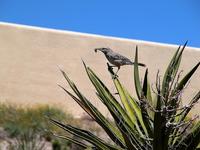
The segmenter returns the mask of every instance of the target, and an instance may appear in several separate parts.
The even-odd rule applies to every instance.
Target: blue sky
[[[135,39],[174,44],[182,44],[187,40],[189,40],[189,46],[200,47],[200,0],[123,0],[0,0],[0,21],[14,23],[50,28],[67,30],[88,33]]]

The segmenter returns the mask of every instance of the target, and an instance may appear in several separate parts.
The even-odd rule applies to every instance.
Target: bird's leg
[[[115,74],[116,76],[120,68],[120,66],[117,66],[118,68]]]

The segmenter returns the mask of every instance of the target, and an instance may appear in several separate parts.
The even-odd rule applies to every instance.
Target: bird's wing
[[[117,60],[126,61],[128,62],[131,62],[131,60],[126,57],[119,54],[117,54],[113,57]]]

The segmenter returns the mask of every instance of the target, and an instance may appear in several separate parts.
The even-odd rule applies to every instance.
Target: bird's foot
[[[119,76],[117,74],[113,74],[112,77],[113,79],[117,79]]]

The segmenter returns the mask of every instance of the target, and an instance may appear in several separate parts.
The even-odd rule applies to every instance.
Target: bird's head
[[[106,54],[111,51],[113,51],[109,48],[95,48],[94,52],[95,50],[95,52],[100,51],[104,53],[105,54]]]

